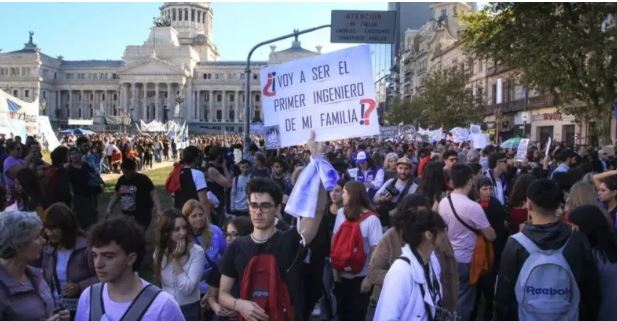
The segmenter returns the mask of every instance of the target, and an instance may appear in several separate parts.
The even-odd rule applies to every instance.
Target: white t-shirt
[[[371,258],[370,253],[370,247],[376,247],[383,233],[381,223],[376,215],[372,215],[360,223],[360,228],[362,236],[363,236],[364,250],[367,255],[363,268],[359,273],[355,274],[347,272],[341,272],[341,276],[345,278],[352,278],[360,276],[367,276],[368,264]],[[344,209],[342,208],[338,210],[333,231],[333,235],[336,234],[345,220]]]
[[[161,277],[162,289],[173,296],[177,303],[182,306],[196,302],[200,300],[199,283],[202,278],[203,271],[205,263],[205,256],[203,248],[197,244],[193,243],[190,250],[188,259],[183,265],[184,272],[177,274],[173,273],[173,264],[164,257],[162,261]]]
[[[178,305],[172,297],[164,291],[160,292],[152,303],[142,318],[143,321],[184,321],[184,318]],[[130,306],[133,301],[125,302],[117,302],[112,300],[109,295],[106,283],[103,288],[103,302],[105,314],[102,316],[100,321],[119,321]],[[90,315],[90,287],[89,287],[80,295],[75,321],[89,321]],[[142,279],[141,282],[144,287],[150,283]]]
[[[439,214],[441,215],[448,227],[448,236],[451,242],[457,262],[464,263],[471,263],[476,240],[476,235],[457,220],[452,211],[448,198],[444,197],[439,204]],[[478,230],[482,230],[491,227],[480,204],[471,200],[465,195],[455,193],[451,193],[452,201],[458,215],[466,224]]]
[[[191,172],[196,189],[197,192],[207,188],[207,185],[205,177],[204,172],[201,171],[196,169],[191,169]]]
[[[68,281],[67,274],[68,263],[71,253],[74,251],[72,250],[57,250],[56,273],[58,278],[59,286],[60,284],[60,289],[64,288]]]

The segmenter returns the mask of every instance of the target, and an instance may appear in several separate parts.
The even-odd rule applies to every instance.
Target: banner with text
[[[369,45],[363,45],[327,54],[296,60],[285,64],[270,66],[261,70],[260,78],[262,91],[266,148],[272,149],[306,143],[311,129],[315,131],[315,141],[324,141],[348,138],[380,135],[371,60]]]
[[[21,136],[23,140],[27,136],[33,136],[38,134],[38,128],[39,106],[38,100],[34,102],[30,103],[21,100],[1,90],[0,91],[0,132],[8,135],[12,134]]]

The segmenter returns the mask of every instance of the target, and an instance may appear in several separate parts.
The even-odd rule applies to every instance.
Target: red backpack
[[[249,300],[256,303],[263,309],[268,316],[268,321],[290,321],[294,320],[294,310],[291,302],[287,285],[281,278],[277,265],[275,256],[271,254],[258,254],[252,257],[244,271],[240,289],[240,299]],[[238,315],[237,321],[246,321],[241,315]]]
[[[371,211],[367,211],[360,216],[355,222],[347,219],[342,223],[339,230],[334,236],[334,237],[331,249],[331,263],[333,268],[339,271],[355,273],[359,273],[363,268],[367,255],[364,250],[364,242],[360,227],[360,223],[375,213]]]

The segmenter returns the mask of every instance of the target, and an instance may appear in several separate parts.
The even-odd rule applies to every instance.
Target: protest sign
[[[399,124],[398,132],[398,136],[400,140],[403,140],[409,142],[414,141],[416,137],[416,130],[414,126],[412,125],[407,125]]]
[[[437,142],[444,138],[442,128],[438,128],[440,129],[432,130],[431,130],[428,132],[429,140],[431,143]]]
[[[311,130],[315,130],[315,141],[324,141],[367,136],[374,136],[380,134],[375,96],[370,50],[367,44],[327,54],[300,59],[283,64],[270,66],[261,70],[260,78],[261,82],[265,137],[268,148],[275,148],[305,144]]]
[[[471,134],[470,136],[473,148],[476,149],[482,149],[487,146],[491,144],[490,140],[490,136],[487,134],[479,133],[481,134]]]
[[[39,105],[38,100],[31,103],[26,102],[7,93],[1,90],[0,91],[0,132],[7,134],[20,135],[23,139],[27,136],[33,136],[38,134],[38,127]]]
[[[551,144],[552,140],[551,137],[548,137],[548,139],[545,152],[545,157],[548,157],[549,155]]]
[[[480,134],[481,132],[481,126],[479,125],[471,124],[469,130],[470,134]]]
[[[451,128],[450,132],[452,135],[452,139],[454,143],[460,143],[469,140],[469,136],[470,134],[468,129],[459,127],[456,127],[452,129]]]
[[[518,146],[517,153],[515,157],[515,161],[521,161],[521,162],[526,158],[528,149],[529,139],[521,139]]]
[[[52,151],[57,147],[61,145],[60,144],[51,126],[48,116],[39,116],[39,124],[38,122],[39,130],[39,136],[41,140],[42,145],[45,150]]]
[[[383,126],[381,127],[380,128],[380,138],[383,139],[394,139],[396,138],[399,131],[399,127],[397,126]]]

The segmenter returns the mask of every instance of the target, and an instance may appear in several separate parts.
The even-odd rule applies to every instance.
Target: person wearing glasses
[[[39,259],[44,242],[41,234],[43,227],[42,222],[36,214],[31,212],[9,212],[0,214],[0,319],[4,321],[39,321],[44,320],[48,321],[69,320],[70,315],[69,311],[55,305],[51,291],[40,270],[28,265]]]
[[[247,186],[250,218],[254,228],[253,232],[249,236],[240,237],[228,246],[221,264],[221,279],[219,291],[219,304],[224,307],[235,311],[248,321],[272,319],[258,303],[249,299],[240,297],[240,291],[241,285],[246,277],[245,271],[247,267],[253,258],[258,256],[267,257],[273,256],[278,270],[286,273],[278,273],[282,283],[288,288],[287,293],[282,293],[276,298],[278,302],[285,302],[285,298],[289,299],[288,303],[293,306],[294,320],[304,321],[303,313],[305,309],[305,293],[302,280],[302,267],[304,247],[311,243],[317,232],[324,211],[328,193],[321,186],[316,195],[312,195],[316,204],[316,211],[312,218],[302,218],[298,220],[297,228],[284,231],[276,230],[276,218],[281,209],[283,194],[278,185],[269,178],[254,178]],[[309,140],[308,147],[311,153],[311,157],[325,166],[329,165],[323,158],[323,145],[314,142],[314,137]],[[335,172],[331,165],[328,172]],[[310,195],[305,195],[308,202]]]
[[[489,166],[489,170],[484,172],[484,177],[489,178],[493,186],[493,195],[504,207],[507,203],[507,196],[510,190],[508,170],[507,157],[504,153],[496,152],[489,155],[488,162]]]

